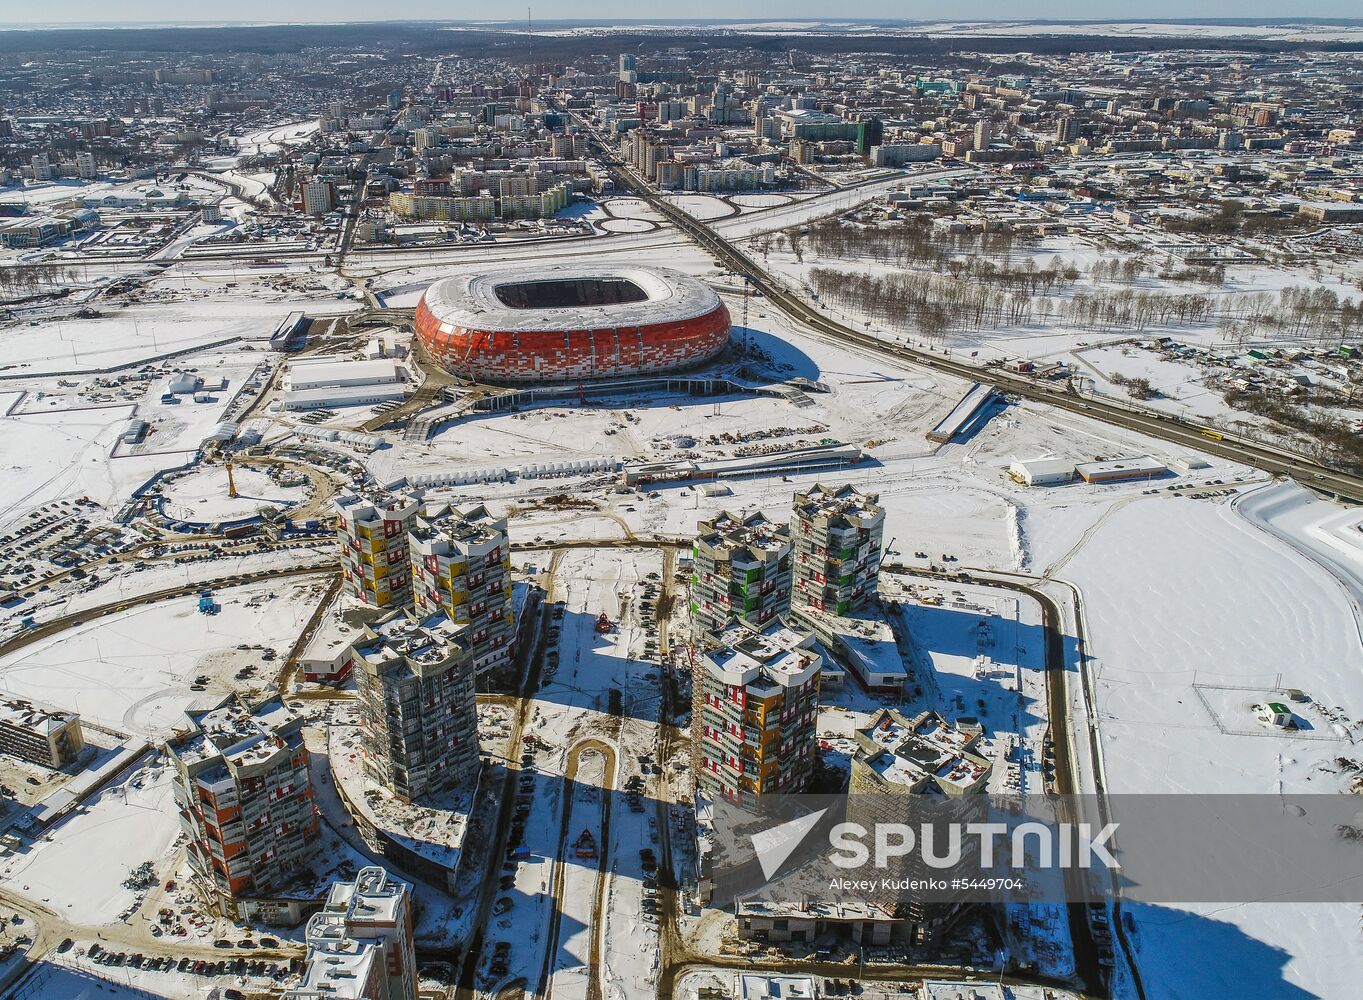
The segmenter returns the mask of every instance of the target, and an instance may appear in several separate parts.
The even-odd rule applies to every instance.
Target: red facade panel
[[[726,345],[731,324],[724,304],[684,320],[638,326],[556,331],[495,331],[459,328],[443,322],[427,308],[424,298],[416,310],[416,331],[431,356],[457,374],[482,382],[544,382],[658,373],[687,368],[710,359]]]

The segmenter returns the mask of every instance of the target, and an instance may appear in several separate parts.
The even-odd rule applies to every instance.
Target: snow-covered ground
[[[99,618],[37,642],[0,659],[0,690],[80,713],[86,720],[128,734],[162,739],[182,722],[183,712],[191,706],[216,704],[228,693],[244,686],[232,676],[243,667],[255,665],[254,683],[263,684],[278,670],[278,664],[260,660],[261,647],[287,652],[322,593],[311,583],[284,582],[223,589],[214,594],[222,609],[215,615],[200,614],[194,595],[136,608],[118,615]],[[209,678],[202,691],[190,690],[200,674]]]
[[[172,768],[160,757],[135,769],[101,791],[25,851],[8,856],[0,864],[0,873],[11,889],[46,906],[76,925],[96,926],[123,922],[120,915],[140,902],[141,894],[123,885],[133,870],[146,861],[156,862],[168,854],[181,829],[172,791]]]
[[[1234,506],[1144,498],[1112,512],[1064,570],[1083,593],[1109,792],[1229,793],[1340,792],[1341,780],[1330,765],[1356,739],[1321,739],[1331,726],[1320,712],[1338,706],[1349,719],[1363,716],[1363,659],[1355,594],[1362,562],[1353,554],[1335,552],[1331,560],[1346,560],[1353,576],[1348,588],[1312,558],[1324,544],[1316,533],[1340,525],[1338,507],[1305,500],[1296,487],[1273,487],[1242,502],[1254,516],[1295,541],[1290,545],[1246,520]],[[1355,940],[1360,913],[1357,905],[1260,903],[1210,906],[1128,906],[1137,954],[1148,995],[1187,998],[1268,990],[1274,996],[1348,997],[1363,971],[1363,954],[1343,943]],[[1254,723],[1246,704],[1290,687],[1302,689],[1312,701],[1302,712],[1317,730],[1308,736],[1266,731]]]

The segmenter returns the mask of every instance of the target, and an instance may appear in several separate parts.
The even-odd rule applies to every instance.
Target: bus
[[[1201,434],[1206,437],[1213,440],[1219,441],[1223,440],[1224,436],[1222,433],[1209,429],[1203,428],[1205,429],[1201,429]]]

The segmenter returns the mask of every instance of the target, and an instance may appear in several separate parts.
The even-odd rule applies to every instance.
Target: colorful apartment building
[[[367,776],[406,802],[473,782],[479,763],[478,723],[475,696],[475,669],[464,637],[473,626],[456,624],[441,610],[422,618],[403,608],[364,626],[362,637],[351,645],[360,706],[363,761]]]
[[[813,777],[816,753],[819,676],[822,661],[811,634],[792,627],[779,617],[763,626],[735,620],[704,637],[695,651],[693,669],[693,753],[698,795],[735,799],[774,792],[793,793],[805,790]]]
[[[514,647],[514,621],[509,544],[506,519],[494,517],[483,504],[464,510],[445,505],[427,509],[416,521],[409,534],[413,596],[416,615],[423,617],[442,612],[457,625],[467,626],[461,636],[471,656],[475,671],[480,674],[510,665]]]
[[[421,510],[421,504],[415,497],[376,489],[342,496],[333,501],[344,592],[365,604],[379,608],[397,608],[411,605],[413,599],[408,534]]]
[[[884,513],[875,494],[863,494],[850,485],[830,488],[817,483],[811,490],[795,494],[791,526],[793,544],[791,609],[798,614],[804,608],[843,616],[861,609],[875,598],[881,559]]]
[[[319,820],[308,770],[308,752],[302,740],[302,718],[293,718],[277,699],[253,709],[237,701],[210,711],[189,714],[193,732],[167,745],[166,752],[176,771],[175,796],[183,829],[189,839],[189,859],[194,886],[210,909],[231,919],[242,919],[242,898],[282,895],[315,853],[320,843]]]
[[[723,628],[731,619],[739,619],[761,626],[789,608],[791,588],[791,539],[788,527],[770,521],[759,512],[742,518],[722,511],[715,518],[700,523],[694,550],[691,586],[691,610],[694,629],[697,635]]]

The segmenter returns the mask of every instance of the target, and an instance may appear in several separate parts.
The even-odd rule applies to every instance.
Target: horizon
[[[1235,14],[1218,11],[1188,15],[1181,4],[1160,0],[1148,16],[1132,17],[1127,4],[1091,4],[1048,1],[1022,13],[1011,10],[1011,5],[989,0],[968,17],[906,17],[900,4],[875,0],[853,15],[838,16],[810,10],[816,5],[798,0],[788,12],[773,14],[758,10],[744,15],[745,4],[723,3],[714,15],[704,13],[713,0],[699,4],[702,11],[691,17],[636,17],[633,4],[621,4],[628,13],[613,17],[614,3],[583,3],[578,0],[557,0],[546,10],[527,9],[532,22],[590,27],[646,25],[823,24],[829,25],[888,24],[917,25],[1086,25],[1193,24],[1252,27],[1280,24],[1363,25],[1354,5],[1338,0],[1327,0],[1304,13],[1279,13],[1268,4],[1208,4],[1213,8],[1235,8]],[[120,5],[116,15],[95,0],[60,0],[40,8],[42,16],[0,21],[0,30],[56,30],[69,28],[266,27],[315,24],[472,24],[492,26],[521,24],[523,19],[447,15],[448,4],[419,0],[405,6],[414,16],[381,19],[366,15],[371,6],[351,0],[322,4],[307,0],[294,4],[290,16],[278,17],[278,4],[247,0],[236,5],[242,16],[230,19],[183,14],[165,0],[136,0]],[[1100,13],[1103,6],[1116,8],[1108,16]]]

